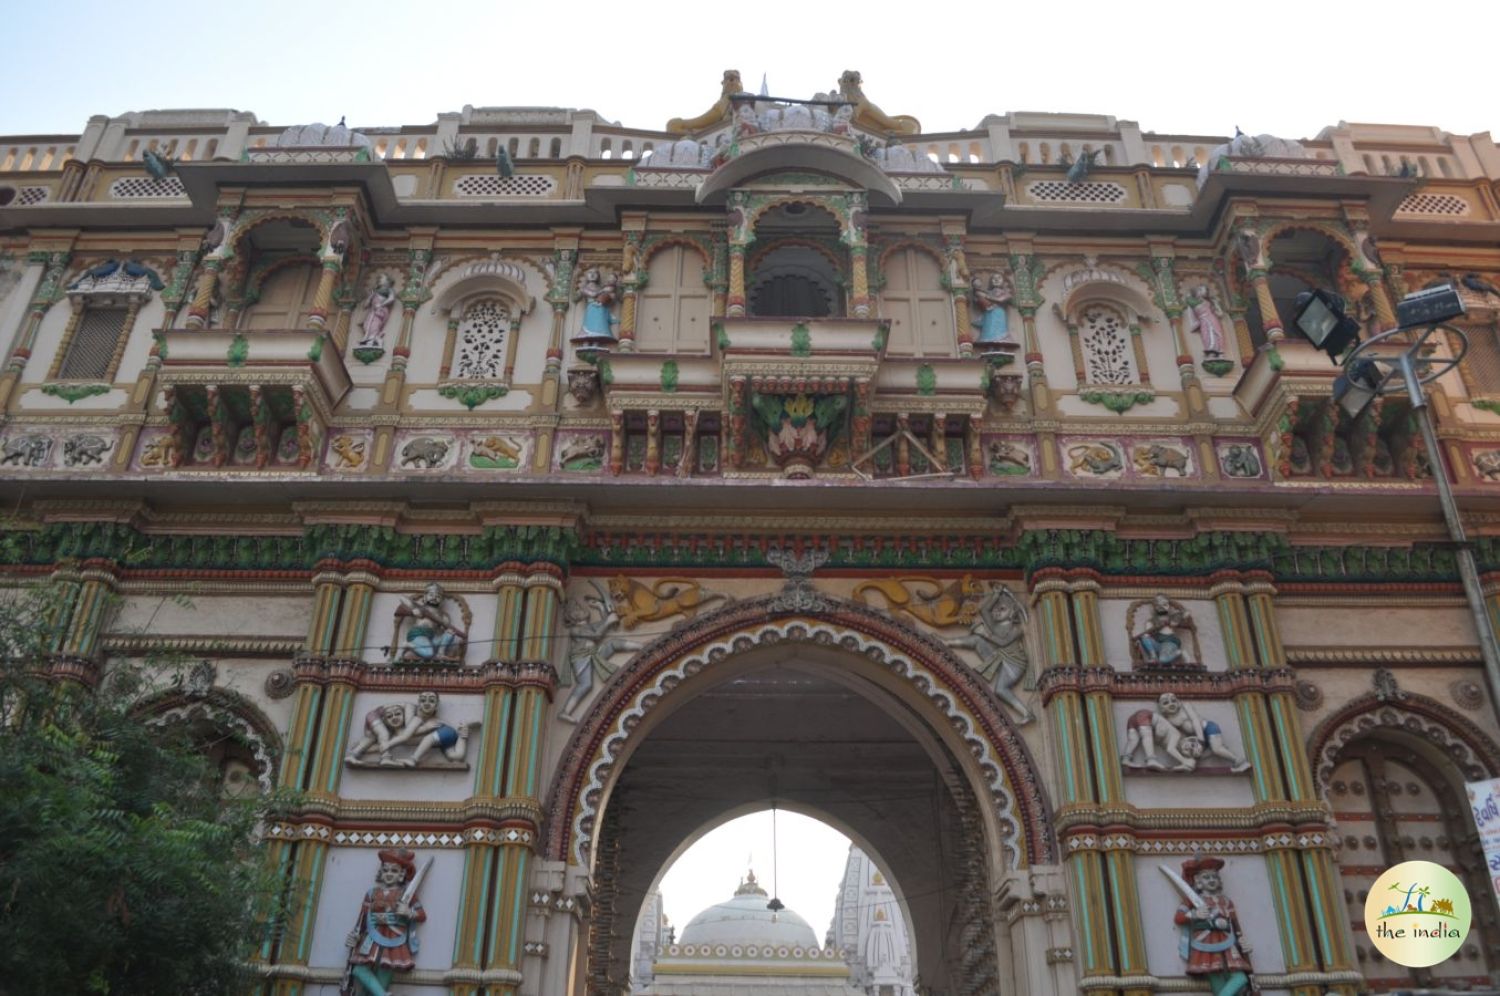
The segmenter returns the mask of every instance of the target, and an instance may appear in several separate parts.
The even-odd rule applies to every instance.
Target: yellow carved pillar
[[[185,325],[189,330],[198,330],[206,327],[212,308],[215,289],[225,261],[223,255],[215,254],[205,258],[196,284],[194,296],[189,309]]]
[[[850,310],[853,318],[869,318],[872,312],[869,288],[869,276],[868,251],[866,246],[860,245],[851,248],[852,289]]]
[[[329,254],[322,258],[322,271],[312,307],[308,315],[308,323],[313,331],[321,332],[325,331],[328,317],[333,309],[335,291],[343,263],[341,255]]]
[[[454,992],[461,995],[514,996],[520,983],[531,854],[541,821],[540,770],[546,711],[556,685],[556,674],[545,660],[552,640],[561,583],[558,569],[548,564],[521,565],[508,562],[495,582],[499,593],[495,646],[518,645],[519,654],[486,662],[496,676],[488,683],[474,806],[500,815],[488,832],[468,832],[455,955],[456,982]]]
[[[647,412],[647,431],[645,461],[645,470],[648,476],[655,476],[660,468],[660,412],[654,409]]]
[[[1066,853],[1066,867],[1072,887],[1072,907],[1077,913],[1075,928],[1081,977],[1106,977],[1115,975],[1109,916],[1104,898],[1107,894],[1105,862],[1098,850],[1080,848]],[[1061,795],[1059,813],[1090,806],[1098,800],[1092,770],[1083,696],[1069,688],[1049,694],[1045,709],[1055,745]],[[1044,672],[1078,665],[1068,593],[1069,586],[1057,570],[1041,571],[1033,582],[1032,601],[1041,641]]]
[[[1251,269],[1249,274],[1259,307],[1263,329],[1267,342],[1273,345],[1283,339],[1285,335],[1269,284],[1267,272],[1263,269]]]
[[[1132,842],[1124,839],[1118,847],[1105,845],[1102,855],[1103,873],[1113,905],[1110,918],[1115,954],[1114,975],[1133,979],[1149,974],[1140,916]],[[1109,811],[1125,805],[1116,738],[1112,697],[1107,691],[1090,691],[1083,696],[1083,711],[1088,737],[1095,801]],[[1098,594],[1101,586],[1092,578],[1080,578],[1068,585],[1078,663],[1085,668],[1108,668],[1101,629]],[[1124,986],[1120,991],[1127,996],[1145,996],[1148,990]]]
[[[744,317],[746,313],[745,258],[746,245],[732,239],[729,246],[729,283],[725,313],[727,317]]]
[[[323,571],[313,578],[313,610],[304,650],[297,663],[293,707],[279,779],[281,788],[327,804],[336,795],[336,782],[329,788],[330,770],[336,779],[338,769],[329,757],[340,758],[346,737],[332,724],[328,723],[330,698],[343,704],[343,713],[352,700],[353,678],[350,668],[330,666],[340,630],[346,578],[334,571]],[[268,859],[293,891],[290,916],[283,929],[264,938],[255,958],[267,966],[268,982],[264,991],[271,996],[302,996],[306,991],[305,975],[329,845],[324,835],[297,833],[306,823],[290,822],[291,834],[273,837],[268,849]]]

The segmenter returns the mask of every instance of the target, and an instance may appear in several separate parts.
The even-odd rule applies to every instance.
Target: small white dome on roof
[[[679,945],[768,945],[817,950],[819,946],[814,931],[803,918],[789,909],[773,912],[767,908],[768,894],[759,886],[752,871],[730,899],[701,911],[683,929],[676,940]]]

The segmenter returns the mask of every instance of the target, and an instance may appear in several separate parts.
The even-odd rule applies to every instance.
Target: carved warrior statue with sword
[[[426,913],[416,896],[434,860],[430,857],[417,869],[413,852],[403,849],[381,849],[378,854],[381,864],[373,887],[367,891],[355,928],[345,940],[350,952],[339,992],[341,996],[389,996],[389,987],[394,973],[411,971],[419,945],[412,926],[425,921]]]
[[[1174,919],[1181,929],[1179,953],[1187,962],[1187,975],[1206,977],[1214,996],[1233,996],[1261,992],[1249,960],[1251,949],[1244,941],[1234,905],[1223,893],[1221,873],[1224,863],[1221,859],[1196,856],[1183,863],[1181,876],[1165,865],[1159,867],[1184,898],[1185,903],[1178,908]]]

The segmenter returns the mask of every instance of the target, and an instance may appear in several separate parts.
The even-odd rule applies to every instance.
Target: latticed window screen
[[[1500,332],[1492,325],[1465,328],[1471,346],[1464,365],[1467,378],[1477,393],[1487,395],[1500,394]]]
[[[107,375],[125,325],[127,310],[122,308],[89,308],[84,311],[66,355],[60,367],[58,377],[66,379],[102,378]]]
[[[509,310],[503,302],[491,299],[479,301],[468,308],[458,330],[457,354],[452,375],[458,379],[500,379],[503,374],[510,323]]]
[[[1113,308],[1103,305],[1091,305],[1085,309],[1081,317],[1081,343],[1088,383],[1097,384],[1126,384],[1135,382],[1129,331],[1121,314]]]

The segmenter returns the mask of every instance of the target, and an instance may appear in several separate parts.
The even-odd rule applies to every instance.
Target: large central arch
[[[946,646],[864,606],[826,599],[814,613],[772,596],[732,604],[663,636],[637,654],[600,694],[568,744],[549,793],[546,839],[548,857],[588,870],[611,926],[591,925],[589,974],[597,992],[610,992],[628,961],[627,941],[641,898],[683,836],[722,810],[766,799],[771,770],[791,759],[782,798],[791,808],[814,808],[831,815],[886,856],[895,879],[928,884],[913,904],[923,980],[936,991],[995,991],[996,958],[1006,955],[991,918],[992,883],[1010,873],[1056,861],[1056,847],[1040,777],[1032,758],[993,695]],[[674,799],[670,814],[640,813],[662,798],[668,752],[660,741],[681,745],[723,726],[728,715],[754,716],[778,747],[747,746],[745,755],[721,754],[724,771],[694,808]],[[870,731],[883,760],[797,734],[797,693],[820,697],[819,715],[836,729]],[[823,801],[801,771],[819,771],[848,790],[845,809]],[[904,788],[891,800],[875,790],[883,777]],[[921,806],[907,796],[924,777],[931,787]],[[688,796],[702,783],[703,757],[697,757],[699,781],[681,784]]]

